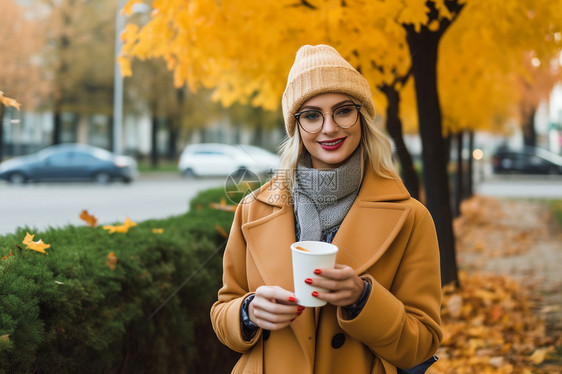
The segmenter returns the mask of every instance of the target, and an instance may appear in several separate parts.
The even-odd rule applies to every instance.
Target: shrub
[[[209,202],[219,202],[224,196],[223,188],[203,192],[192,201],[190,213],[166,219],[143,221],[125,233],[110,234],[102,228],[68,226],[32,234],[50,245],[46,255],[27,249],[21,242],[29,228],[20,228],[13,234],[0,237],[0,257],[9,256],[0,262],[0,373],[65,373],[69,372],[114,373],[168,373],[173,372],[196,373],[228,373],[238,356],[220,344],[211,328],[209,310],[221,285],[222,255],[226,240],[216,227],[229,231],[234,213],[210,209]],[[118,260],[114,271],[105,263],[110,252],[114,252]],[[153,228],[164,228],[162,235],[154,233]]]

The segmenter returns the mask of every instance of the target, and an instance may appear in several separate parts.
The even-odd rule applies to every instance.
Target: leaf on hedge
[[[0,335],[0,340],[4,342],[9,342],[9,334],[5,334],[1,336]]]
[[[116,232],[121,233],[127,233],[130,228],[138,225],[127,217],[125,221],[122,225],[112,226],[114,225],[107,225],[103,226],[103,230],[108,230],[110,234],[112,234]]]
[[[153,228],[152,231],[154,234],[162,234],[164,233],[164,229],[162,228]]]
[[[219,203],[210,203],[209,206],[213,209],[225,211],[230,212],[234,212],[236,209],[237,205],[228,205],[226,204],[226,200],[225,198],[221,198],[221,202]]]
[[[44,251],[46,250],[44,249],[50,248],[50,244],[43,243],[42,239],[38,241],[33,241],[34,235],[27,233],[26,236],[22,242],[22,243],[26,245],[28,249],[42,253],[47,255],[48,253]]]
[[[219,234],[225,238],[228,238],[228,234],[221,226],[217,225],[215,225],[215,229],[219,232]]]
[[[2,261],[8,258],[9,257],[13,256],[13,252],[11,250],[10,253],[7,255],[2,257],[1,259]]]
[[[89,226],[94,227],[98,226],[97,225],[97,219],[95,216],[91,215],[86,211],[88,210],[82,210],[79,217],[86,222]]]
[[[112,270],[115,270],[116,266],[118,260],[114,252],[110,252],[107,257],[106,261],[106,265]]]

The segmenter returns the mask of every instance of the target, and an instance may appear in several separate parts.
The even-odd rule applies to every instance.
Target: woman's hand
[[[324,268],[316,269],[315,274],[319,275],[323,278],[308,278],[304,281],[309,284],[323,288],[328,290],[328,292],[318,292],[314,291],[313,295],[334,305],[339,306],[349,306],[356,302],[361,296],[364,290],[365,284],[363,280],[359,277],[351,267],[344,265],[336,264],[334,269]]]
[[[277,286],[260,286],[256,291],[254,299],[250,303],[248,309],[250,320],[261,328],[273,331],[281,329],[289,325],[296,317],[300,316],[305,308],[296,304],[297,300],[295,294]]]

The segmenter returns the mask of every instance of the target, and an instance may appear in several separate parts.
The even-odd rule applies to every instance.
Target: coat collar
[[[341,225],[332,243],[339,247],[336,263],[349,265],[359,274],[363,273],[373,265],[386,251],[403,226],[410,209],[407,204],[393,204],[388,202],[408,199],[410,196],[400,180],[381,178],[368,167],[366,174],[357,197]],[[260,202],[272,207],[272,213],[242,226],[249,254],[257,266],[260,275],[265,285],[276,285],[288,290],[294,291],[292,276],[292,262],[290,246],[295,240],[295,221],[288,188],[276,179],[272,179],[254,194],[254,198]],[[314,342],[309,338],[315,336],[313,329],[315,317],[313,311],[309,311],[295,321],[291,326],[308,359],[313,361],[314,353]]]

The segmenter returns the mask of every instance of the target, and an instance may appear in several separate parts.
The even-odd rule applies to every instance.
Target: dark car
[[[562,157],[556,154],[540,148],[526,147],[516,150],[503,147],[496,151],[492,158],[492,165],[494,173],[511,173],[534,174],[562,174]]]
[[[67,181],[90,180],[100,183],[107,183],[113,180],[120,180],[124,182],[131,182],[138,174],[137,163],[132,157],[115,155],[108,151],[103,149],[83,144],[68,143],[48,147],[34,154],[14,158],[4,162],[0,163],[0,178],[12,183],[23,183],[29,181]]]

